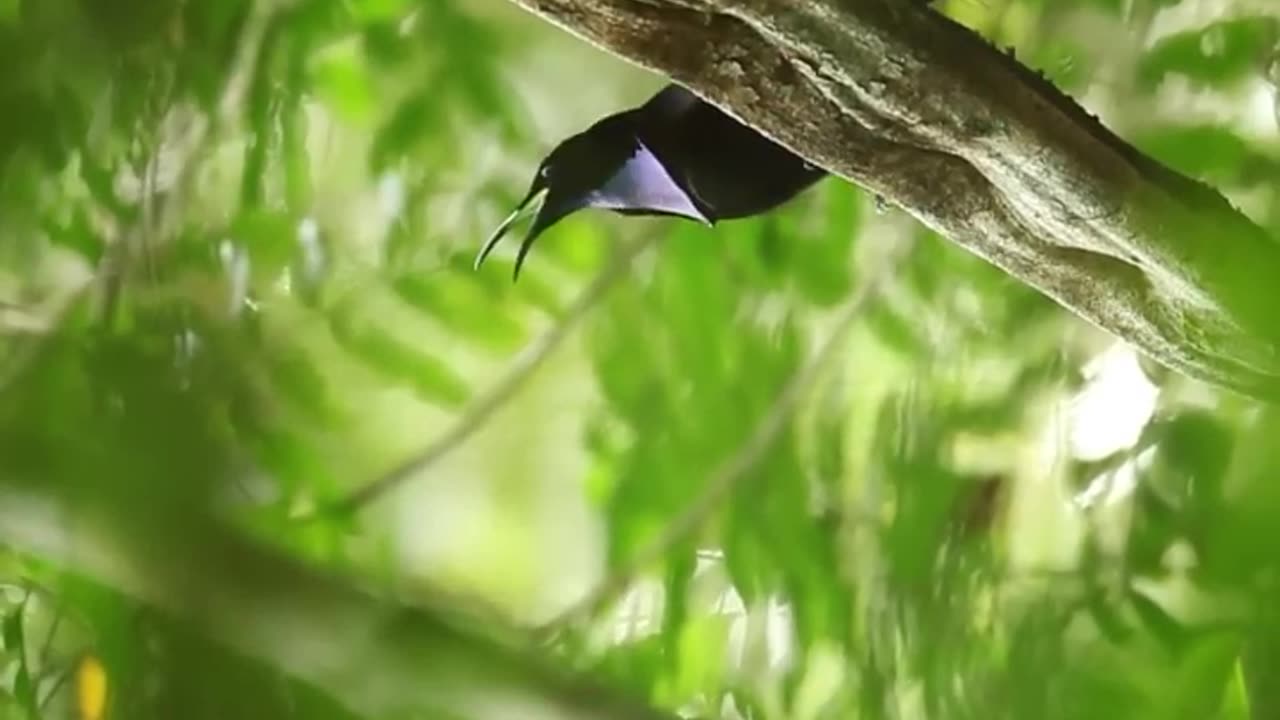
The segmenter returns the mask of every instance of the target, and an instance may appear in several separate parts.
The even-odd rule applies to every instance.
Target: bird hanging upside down
[[[559,144],[541,163],[525,198],[491,235],[474,260],[477,269],[514,223],[536,205],[537,213],[518,250],[513,273],[515,279],[536,237],[560,220],[581,208],[602,208],[626,215],[660,215],[681,217],[714,226],[717,221],[755,216],[781,205],[825,176],[825,172],[678,85],[669,84],[642,106],[607,117]]]

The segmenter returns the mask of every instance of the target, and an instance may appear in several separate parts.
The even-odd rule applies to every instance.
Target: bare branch
[[[619,247],[609,262],[588,287],[584,289],[556,323],[523,349],[503,376],[484,391],[456,420],[451,427],[431,443],[383,475],[358,488],[332,506],[331,512],[349,513],[358,511],[432,465],[461,444],[484,425],[494,413],[510,400],[617,282],[624,277],[633,258],[653,243],[655,236],[647,236]]]
[[[1033,286],[1082,317],[1134,344],[1159,362],[1194,377],[1264,398],[1280,398],[1280,324],[1274,322],[1274,280],[1280,273],[1280,246],[1212,189],[1169,170],[1132,148],[1045,80],[970,31],[920,3],[903,0],[560,0],[513,0],[518,4],[618,55],[670,77],[812,161],[896,203],[931,228]]]

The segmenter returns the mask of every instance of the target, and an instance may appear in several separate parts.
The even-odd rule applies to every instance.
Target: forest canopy
[[[822,4],[851,27],[818,31],[765,2],[690,21],[702,1],[624,0],[0,0],[0,450],[0,718],[610,718],[1210,718],[1280,718],[1280,566],[1273,542],[1280,511],[1280,417],[1265,390],[1280,387],[1270,282],[1280,222],[1280,19],[1269,0],[964,0],[911,5],[902,27],[967,26],[985,54],[945,59],[926,46],[884,62],[962,76],[987,62],[1065,97],[1116,137],[1105,144],[1167,192],[1135,214],[1091,215],[1061,198],[1109,200],[1112,185],[1053,183],[1099,160],[1067,152],[1101,136],[1065,126],[1033,143],[959,152],[1008,193],[977,206],[955,159],[908,142],[955,131],[923,104],[913,122],[834,136],[869,101],[815,60],[794,75],[737,75],[673,44],[685,34],[747,29],[794,53],[875,36],[878,1]],[[545,233],[513,283],[514,249],[503,245],[478,269],[472,260],[557,143],[607,115],[639,105],[674,78],[834,173],[769,214],[714,224],[583,210]],[[994,128],[1023,128],[1019,89],[953,86],[956,112],[989,113]],[[1040,230],[1089,242],[1156,227],[1176,252],[1105,250],[1106,263],[1049,243]],[[1092,304],[1080,287],[1127,288],[1129,263],[1191,289],[1170,305],[1162,291]],[[884,99],[938,91],[904,76],[884,80]],[[981,231],[1013,228],[1009,207],[1037,220],[999,242]],[[816,110],[788,122],[788,101]],[[938,168],[948,183],[911,184]]]

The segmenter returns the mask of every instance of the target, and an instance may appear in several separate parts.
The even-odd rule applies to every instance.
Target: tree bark
[[[929,227],[1041,291],[1080,316],[1126,340],[1162,364],[1193,377],[1270,401],[1280,397],[1280,325],[1271,307],[1279,301],[1280,245],[1209,187],[1178,174],[1136,151],[1047,81],[971,31],[925,5],[903,0],[515,0],[517,4],[617,55],[665,75],[816,164],[895,203]]]

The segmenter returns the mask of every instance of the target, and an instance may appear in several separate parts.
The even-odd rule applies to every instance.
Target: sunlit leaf
[[[313,59],[311,73],[316,92],[328,102],[346,120],[359,123],[368,119],[376,103],[372,80],[359,48],[353,42],[330,47]]]
[[[446,364],[423,349],[368,321],[358,321],[336,315],[331,326],[335,337],[345,349],[372,369],[412,389],[425,400],[451,407],[459,406],[469,398],[470,392],[464,380]]]
[[[467,275],[452,273],[435,273],[428,275],[403,275],[392,284],[400,297],[422,311],[429,314],[454,333],[472,339],[481,345],[498,351],[511,352],[518,348],[525,336],[524,327],[508,310]]]
[[[1259,66],[1259,61],[1277,40],[1277,21],[1274,17],[1264,15],[1211,22],[1202,27],[1174,34],[1161,39],[1144,57],[1138,69],[1140,79],[1149,86],[1154,86],[1169,75],[1181,75],[1200,83],[1212,85],[1224,85],[1235,81]]]

